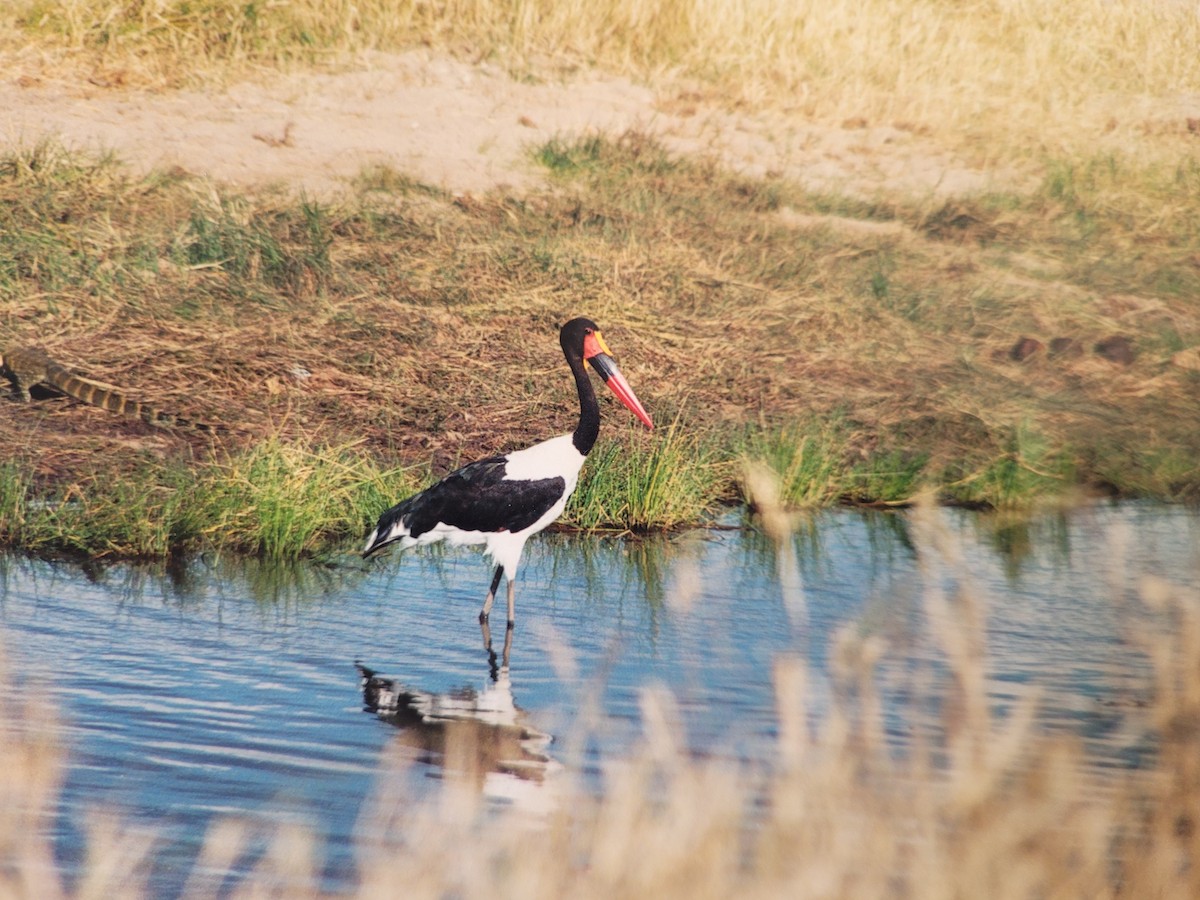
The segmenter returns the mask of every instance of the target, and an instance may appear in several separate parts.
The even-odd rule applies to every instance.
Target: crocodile
[[[78,401],[125,416],[139,419],[152,426],[188,428],[206,432],[218,432],[219,426],[188,420],[127,397],[120,391],[87,379],[58,363],[42,350],[30,347],[21,347],[4,353],[0,360],[0,371],[11,383],[13,399],[25,403],[31,402],[30,388],[39,384],[47,385]]]

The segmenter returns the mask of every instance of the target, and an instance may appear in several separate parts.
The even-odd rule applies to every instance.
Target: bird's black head
[[[560,327],[560,343],[565,353],[576,358],[584,358],[584,343],[588,336],[599,333],[599,326],[593,321],[585,317],[576,317]]]
[[[565,353],[572,366],[576,366],[578,360],[589,364],[619,399],[649,428],[653,427],[651,419],[622,375],[596,323],[588,318],[581,317],[570,320],[560,328],[560,342]]]

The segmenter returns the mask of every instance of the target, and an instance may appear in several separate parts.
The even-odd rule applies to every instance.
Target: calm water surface
[[[68,872],[81,862],[81,826],[89,809],[105,807],[161,835],[150,886],[158,897],[181,890],[209,824],[228,815],[263,823],[301,818],[324,839],[327,883],[334,888],[351,876],[353,830],[380,779],[397,776],[428,784],[439,777],[438,732],[416,725],[416,715],[390,722],[363,710],[356,659],[403,684],[427,713],[433,704],[490,719],[518,711],[526,736],[539,738],[535,755],[595,777],[601,759],[628,749],[640,735],[639,697],[648,685],[667,685],[676,699],[692,753],[768,760],[775,726],[771,667],[781,656],[805,659],[820,690],[835,639],[843,629],[884,637],[889,648],[884,674],[892,735],[904,742],[907,704],[919,703],[906,676],[918,670],[936,678],[941,659],[923,627],[925,596],[942,589],[952,601],[963,584],[987,598],[990,689],[998,710],[1036,688],[1044,697],[1043,725],[1087,737],[1097,766],[1135,766],[1148,748],[1121,734],[1119,709],[1146,691],[1147,663],[1128,638],[1130,616],[1145,615],[1136,600],[1139,575],[1151,573],[1192,590],[1200,585],[1200,515],[1184,509],[1126,505],[1085,510],[1007,527],[974,513],[940,512],[950,551],[916,553],[928,540],[906,514],[825,513],[781,555],[762,537],[741,530],[692,532],[644,541],[544,536],[529,545],[517,593],[517,625],[507,672],[497,672],[475,619],[491,570],[474,551],[416,552],[366,564],[273,569],[252,563],[195,562],[180,573],[120,565],[100,572],[15,558],[0,558],[0,622],[11,678],[0,690],[49,692],[58,706],[70,758],[55,834],[58,857]],[[597,709],[583,753],[567,750],[580,709]],[[414,760],[404,776],[378,766],[384,750]]]

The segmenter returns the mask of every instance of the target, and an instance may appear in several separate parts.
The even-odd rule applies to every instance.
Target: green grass
[[[950,481],[945,488],[946,494],[955,501],[1001,509],[1026,506],[1034,499],[1064,495],[1078,482],[1075,460],[1066,448],[1056,447],[1045,435],[1026,422],[1015,427],[995,456],[987,459],[975,468]]]
[[[407,469],[380,470],[353,446],[329,447],[285,443],[273,438],[229,457],[197,466],[176,462],[142,464],[110,482],[99,474],[41,495],[15,463],[0,468],[0,539],[41,554],[118,558],[161,558],[183,552],[216,551],[240,553],[275,562],[304,558],[360,541],[382,510],[431,483],[432,477]],[[716,508],[728,487],[709,447],[674,428],[668,428],[660,441],[607,441],[594,453],[565,521],[580,529],[636,532],[697,524]]]
[[[6,544],[20,546],[26,544],[26,532],[25,527],[28,517],[27,508],[30,497],[30,485],[28,476],[21,466],[13,462],[0,463],[0,539]]]
[[[196,496],[191,473],[176,467],[165,469],[149,464],[130,473],[130,477],[116,480],[99,490],[100,479],[88,485],[72,485],[29,522],[38,536],[39,550],[75,556],[161,558],[188,547],[196,547],[203,522],[194,506]]]
[[[677,419],[652,437],[644,439],[628,430],[622,439],[604,441],[588,460],[584,474],[567,510],[566,521],[577,528],[642,532],[702,523],[716,509],[728,488],[728,480],[711,446],[702,439],[683,430]]]
[[[849,489],[845,492],[850,498],[870,503],[901,504],[911,502],[926,485],[928,454],[909,450],[892,450],[877,453],[851,467],[847,475]]]
[[[862,436],[855,433],[843,412],[831,418],[774,427],[756,427],[743,437],[739,453],[742,468],[763,466],[773,475],[777,502],[792,510],[822,508],[836,503],[907,504],[929,485],[928,454],[906,449],[877,447],[865,455],[854,448]],[[743,497],[757,506],[750,482],[743,479]]]
[[[537,147],[533,154],[536,162],[558,176],[576,176],[582,172],[600,167],[608,142],[600,136],[591,136],[580,140],[558,137],[553,138]]]
[[[134,468],[128,477],[109,481],[97,477],[94,481],[57,485],[49,490],[37,490],[20,468],[11,464],[0,471],[0,533],[6,543],[42,555],[138,558],[162,558],[198,546],[199,526],[193,506],[192,473],[181,467],[163,467],[150,464]]]
[[[352,447],[316,447],[286,444],[274,439],[215,466],[200,486],[199,504],[206,534],[219,545],[275,561],[309,555],[331,543],[364,536],[367,524],[393,502],[390,497],[410,493],[413,485],[409,472],[377,470],[364,456],[354,454]]]
[[[744,463],[765,465],[778,479],[778,501],[790,509],[826,506],[836,501],[845,490],[847,474],[845,424],[837,420],[824,423],[796,423],[774,428],[756,428],[747,434],[741,454]]]
[[[0,532],[6,541],[43,554],[127,558],[161,558],[177,553],[209,550],[247,553],[272,562],[301,558],[363,536],[376,515],[397,499],[416,489],[418,483],[407,470],[380,470],[349,447],[321,447],[270,440],[226,459],[197,466],[174,462],[147,463],[112,481],[99,476],[63,486],[42,497],[15,465],[0,468]]]

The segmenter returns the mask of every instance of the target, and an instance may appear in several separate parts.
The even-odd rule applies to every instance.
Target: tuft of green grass
[[[789,509],[826,506],[836,501],[845,491],[847,470],[845,461],[847,449],[846,431],[842,422],[832,420],[823,422],[791,423],[781,426],[756,428],[746,435],[740,454],[743,463],[765,465],[778,479],[778,502]],[[743,485],[743,492],[750,503],[756,503],[748,485]]]
[[[20,545],[25,544],[27,512],[31,489],[31,482],[23,467],[14,462],[7,461],[0,465],[0,542],[9,545]]]
[[[1027,505],[1039,499],[1064,495],[1077,483],[1075,458],[1067,449],[1056,445],[1054,441],[1032,423],[1025,421],[1013,427],[997,453],[972,470],[950,481],[944,488],[947,496],[958,502],[1004,509]]]
[[[605,442],[590,456],[582,478],[566,512],[566,523],[585,530],[602,529],[637,532],[672,528],[702,522],[721,500],[724,487],[720,467],[711,448],[703,439],[684,430],[677,417],[671,425],[639,440],[632,430],[624,439]]]
[[[241,552],[274,562],[302,559],[349,539],[360,538],[380,512],[419,486],[410,469],[380,469],[349,445],[330,447],[272,439],[221,460],[198,466],[175,461],[148,461],[127,471],[120,479],[107,479],[102,472],[59,488],[47,495],[38,497],[19,467],[9,463],[0,469],[0,539],[36,552],[76,556],[129,558],[163,558],[180,553],[208,550]]]
[[[403,197],[414,195],[422,195],[447,200],[447,192],[443,189],[422,183],[410,175],[384,163],[368,163],[352,180],[352,185],[363,194],[374,192]]]
[[[853,499],[871,503],[902,504],[911,501],[925,485],[926,473],[929,457],[927,453],[894,449],[874,453],[866,459],[851,466],[846,474],[847,487],[846,494]]]
[[[1147,497],[1169,502],[1183,502],[1194,503],[1200,500],[1200,458],[1195,449],[1186,446],[1141,448],[1122,445],[1102,445],[1094,450],[1088,462],[1088,468],[1096,482],[1102,487],[1119,495]]]
[[[902,504],[911,501],[927,480],[928,454],[909,450],[881,447],[862,458],[856,447],[858,437],[848,421],[841,415],[832,418],[755,428],[742,437],[738,451],[742,472],[748,472],[761,465],[772,474],[772,501],[789,510],[818,508],[841,502]],[[741,486],[742,497],[753,506],[758,506],[752,479],[744,477]]]
[[[6,543],[16,544],[35,553],[76,556],[131,558],[165,558],[180,551],[197,548],[201,525],[194,503],[194,473],[183,465],[145,459],[131,467],[123,478],[109,479],[103,473],[40,491],[13,465],[0,472],[0,533]]]
[[[379,471],[365,456],[354,454],[352,445],[318,448],[305,443],[285,443],[274,438],[215,466],[198,490],[207,541],[217,546],[249,553],[272,560],[291,559],[309,555],[331,542],[364,535],[368,524],[399,496],[415,489],[409,474],[404,470]]]
[[[577,175],[586,170],[595,170],[601,166],[606,147],[607,141],[602,135],[592,135],[579,139],[571,139],[558,136],[552,138],[536,148],[533,153],[535,161],[556,175]]]
[[[196,268],[214,268],[229,273],[248,286],[261,284],[268,288],[293,294],[300,292],[311,293],[323,287],[330,272],[329,250],[332,240],[329,229],[328,214],[321,204],[301,198],[294,209],[282,211],[256,209],[248,205],[245,198],[220,198],[215,208],[207,209],[198,204],[191,212],[186,233],[173,253],[183,264]]]
[[[92,158],[68,151],[55,141],[45,140],[29,146],[18,146],[0,157],[0,298],[18,301],[29,287],[51,297],[73,290],[80,284],[94,284],[100,289],[121,284],[128,269],[115,265],[111,253],[114,220],[120,221],[136,201],[131,195],[131,183],[111,154]]]
[[[1165,162],[1147,162],[1123,155],[1100,153],[1046,160],[1042,183],[1022,206],[1030,212],[1041,208],[1045,216],[1036,231],[1025,234],[1025,241],[1051,247],[1067,269],[1066,276],[1074,283],[1100,291],[1152,294],[1168,300],[1195,296],[1200,287],[1200,274],[1187,260],[1200,246],[1195,223],[1195,203],[1200,194],[1200,161],[1188,154]]]
[[[171,555],[180,548],[196,545],[201,523],[194,507],[193,474],[180,467],[148,464],[103,487],[98,479],[89,485],[72,485],[48,510],[41,523],[42,540],[57,552],[94,557],[116,557],[161,558]]]

